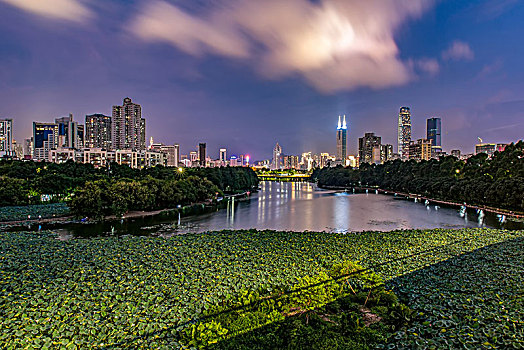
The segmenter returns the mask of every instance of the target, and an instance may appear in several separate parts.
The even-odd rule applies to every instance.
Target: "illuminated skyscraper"
[[[271,168],[274,170],[283,168],[282,167],[282,150],[281,146],[277,142],[275,147],[273,151],[273,157],[272,164]]]
[[[49,161],[49,151],[55,147],[55,143],[58,137],[59,131],[59,126],[55,123],[47,123],[33,122],[33,159],[37,161]]]
[[[113,148],[117,150],[122,149],[128,149],[138,151],[146,149],[145,124],[145,119],[141,117],[141,106],[132,102],[130,98],[126,97],[123,101],[123,106],[113,106],[112,113],[112,142]]]
[[[12,119],[0,119],[0,157],[7,156],[13,156],[12,143],[13,122]]]
[[[102,148],[108,150],[112,149],[112,131],[111,133],[112,128],[111,117],[101,114],[93,114],[91,115],[86,115],[85,120],[85,146],[89,148]]]
[[[443,151],[442,150],[441,139],[441,118],[431,118],[427,119],[427,139],[432,141],[432,154]]]
[[[401,107],[400,112],[398,116],[398,154],[401,159],[407,159],[408,154],[409,150],[409,146],[411,141],[411,115],[409,107]]]
[[[227,164],[227,149],[225,148],[221,148],[220,151],[220,156],[219,158],[220,162],[220,166],[226,166]]]
[[[336,162],[344,165],[346,157],[347,151],[347,131],[346,116],[344,115],[342,123],[341,122],[341,116],[339,116],[338,124],[337,129],[337,149]]]

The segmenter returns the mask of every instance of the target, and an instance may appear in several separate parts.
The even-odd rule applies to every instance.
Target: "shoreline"
[[[338,190],[345,191],[350,188],[361,190],[377,191],[382,194],[395,194],[413,199],[417,198],[418,199],[427,200],[434,203],[442,204],[461,208],[465,203],[460,203],[449,201],[439,200],[417,194],[409,193],[398,192],[390,190],[385,190],[380,188],[366,187],[355,187],[347,186],[349,187],[329,186],[318,186],[319,188],[331,190]],[[517,212],[505,209],[469,204],[464,205],[468,208],[474,209],[481,210],[495,214],[502,215],[513,218],[520,219],[524,219],[524,213],[520,212]]]
[[[204,208],[207,206],[219,207],[222,201],[208,201],[204,202],[194,203],[177,208],[168,208],[146,211],[142,211],[138,210],[134,211],[129,211],[120,217],[115,215],[104,216],[101,220],[96,220],[89,219],[84,222],[93,223],[99,221],[106,221],[125,220],[134,218],[154,216],[161,214],[172,214],[180,211],[182,215],[185,210],[191,210],[200,207]],[[24,220],[4,221],[0,221],[0,226],[5,225],[12,225],[21,226],[29,224],[62,222],[71,221],[81,223],[81,219],[77,219],[72,215],[67,215],[65,216],[60,216],[48,218]],[[249,197],[253,191],[246,191],[242,193],[224,196],[224,199],[235,198],[242,197],[238,200],[244,200]]]

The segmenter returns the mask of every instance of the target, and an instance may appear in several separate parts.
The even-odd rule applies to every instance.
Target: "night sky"
[[[147,136],[167,144],[180,143],[183,155],[195,149],[199,142],[207,142],[209,155],[218,158],[218,147],[227,147],[229,154],[249,153],[254,160],[269,158],[277,140],[286,154],[299,154],[306,151],[336,153],[335,130],[339,114],[346,114],[349,123],[348,142],[349,154],[356,154],[358,139],[366,132],[374,132],[396,147],[397,118],[400,105],[412,107],[413,139],[424,138],[426,117],[442,117],[444,151],[458,148],[470,154],[479,136],[486,142],[511,142],[524,137],[524,0],[439,1],[419,0],[209,0],[166,1],[54,0],[0,0],[0,117],[14,118],[15,139],[20,141],[31,136],[31,121],[51,121],[70,112],[83,124],[86,114],[99,113],[110,115],[112,105],[120,104],[126,95],[141,105],[147,124]]]

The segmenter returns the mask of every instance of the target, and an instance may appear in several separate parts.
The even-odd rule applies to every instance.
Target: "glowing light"
[[[179,171],[180,173],[183,172],[183,168],[181,167],[179,167],[178,169],[178,173]]]

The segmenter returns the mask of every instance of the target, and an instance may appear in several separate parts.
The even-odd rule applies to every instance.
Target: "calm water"
[[[522,228],[522,223],[507,222],[501,226],[496,216],[487,214],[481,224],[474,210],[468,212],[465,217],[461,217],[457,209],[451,208],[435,208],[435,204],[427,205],[372,192],[368,194],[353,194],[322,190],[310,183],[260,182],[261,190],[244,201],[230,202],[227,208],[205,214],[183,218],[179,222],[177,217],[167,218],[149,217],[95,224],[71,224],[63,226],[47,227],[41,229],[53,229],[59,233],[60,238],[83,237],[113,234],[147,235],[152,234],[167,236],[178,233],[207,231],[227,229],[247,229],[252,228],[263,229],[303,231],[325,231],[348,232],[355,231],[436,228],[489,227]]]

